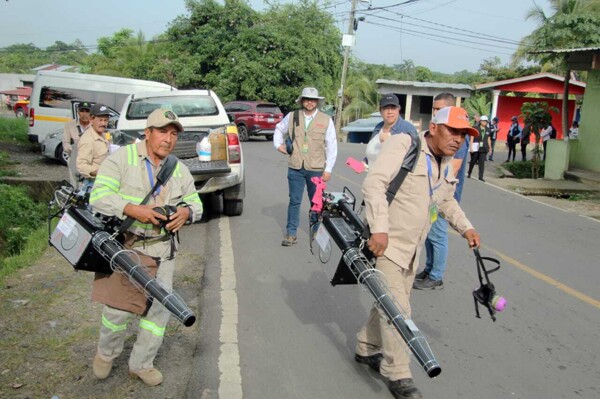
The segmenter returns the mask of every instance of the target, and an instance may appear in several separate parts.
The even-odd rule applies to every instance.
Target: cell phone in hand
[[[355,159],[351,157],[348,157],[346,161],[346,165],[357,173],[360,174],[364,172],[365,168],[365,166],[363,162]]]

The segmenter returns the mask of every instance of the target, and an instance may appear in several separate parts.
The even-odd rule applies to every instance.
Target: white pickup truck
[[[184,128],[184,132],[180,134],[178,141],[173,153],[188,167],[195,181],[196,188],[200,194],[211,193],[223,196],[223,214],[230,216],[242,215],[245,192],[244,167],[242,150],[235,125],[231,124],[228,116],[221,102],[215,93],[209,90],[177,90],[168,92],[139,93],[130,95],[126,100],[121,111],[113,139],[114,144],[123,145],[131,142],[143,135],[147,117],[154,109],[163,108],[171,110],[177,115]],[[196,149],[196,144],[209,134],[209,130],[224,136],[215,136],[224,146],[221,152],[213,148],[213,155],[210,161],[200,161]]]

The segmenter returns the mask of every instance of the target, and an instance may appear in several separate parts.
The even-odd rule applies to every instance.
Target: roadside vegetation
[[[9,274],[15,270],[29,265],[47,248],[47,231],[45,227],[45,221],[46,209],[45,204],[34,201],[30,196],[26,188],[5,184],[0,181],[0,283]],[[17,145],[30,145],[27,140],[27,121],[19,118],[9,119],[0,118],[0,143],[3,147]],[[4,176],[16,176],[15,164],[10,159],[8,151],[0,151],[0,179]]]
[[[504,168],[514,175],[515,178],[520,179],[531,179],[533,175],[532,173],[533,167],[532,161],[518,161],[501,164]],[[543,177],[545,170],[545,164],[543,161],[539,161],[537,166],[539,175]]]

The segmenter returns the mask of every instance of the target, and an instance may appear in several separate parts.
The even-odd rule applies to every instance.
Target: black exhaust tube
[[[92,242],[95,249],[109,262],[113,262],[115,266],[128,276],[148,295],[159,301],[170,313],[186,327],[192,326],[195,323],[196,317],[183,300],[173,291],[167,290],[160,281],[148,274],[144,268],[135,258],[130,251],[126,249],[108,233],[104,231],[99,231],[93,235]]]

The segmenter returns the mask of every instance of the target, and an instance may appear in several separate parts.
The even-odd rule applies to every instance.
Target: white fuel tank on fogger
[[[125,248],[116,238],[112,230],[106,231],[107,220],[91,212],[78,195],[74,194],[72,188],[64,184],[57,192],[49,205],[49,210],[54,206],[59,206],[60,210],[54,214],[49,214],[49,224],[54,217],[60,216],[60,220],[49,239],[49,243],[59,251],[75,269],[110,274],[114,272],[125,274],[129,278],[130,282],[147,296],[159,302],[178,320],[187,327],[194,324],[196,317],[179,295],[174,291],[166,288],[160,280],[152,276],[142,264],[138,255],[135,251]]]

